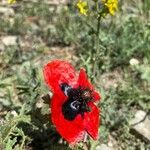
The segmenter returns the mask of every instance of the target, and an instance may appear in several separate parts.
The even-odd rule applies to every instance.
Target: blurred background
[[[100,46],[101,51],[96,64],[96,73],[93,77],[93,50],[94,39],[92,35],[92,30],[90,26],[96,26],[95,22],[89,18],[79,14],[76,7],[76,1],[66,0],[19,0],[12,4],[8,4],[7,0],[0,0],[0,149],[5,150],[65,150],[70,149],[68,145],[59,135],[52,124],[50,119],[49,98],[51,94],[43,79],[43,65],[54,59],[62,59],[72,63],[78,71],[82,66],[86,69],[89,76],[102,96],[99,106],[101,109],[101,124],[99,130],[100,136],[98,141],[88,140],[89,146],[88,148],[92,150],[150,150],[150,15],[150,0],[133,0],[119,1],[118,10],[114,17],[108,16],[102,20],[100,31]],[[75,149],[84,149],[81,143]]]

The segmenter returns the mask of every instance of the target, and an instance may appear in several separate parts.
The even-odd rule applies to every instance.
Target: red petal
[[[53,61],[47,64],[44,68],[44,77],[46,82],[53,91],[55,94],[56,92],[59,93],[60,91],[60,84],[64,82],[68,83],[69,85],[74,86],[76,83],[76,76],[74,68],[68,63],[69,62],[59,60],[54,60],[56,61]]]
[[[101,98],[100,94],[97,92],[95,91],[92,93],[94,102],[100,100]]]
[[[94,91],[94,87],[93,86],[89,81],[87,77],[86,73],[84,69],[81,69],[79,75],[78,82],[79,86],[86,88],[91,88],[89,89],[93,91],[93,94],[92,92],[94,102],[100,100],[100,94],[98,92]]]
[[[85,71],[84,69],[80,69],[80,71],[78,81],[79,86],[81,86],[87,88],[87,87],[91,89],[92,90],[93,88],[92,84],[89,82]]]
[[[93,103],[89,103],[89,105],[91,109],[91,111],[87,113],[85,113],[84,117],[85,117],[84,121],[85,127],[86,130],[91,137],[95,140],[98,138],[98,134],[99,122],[99,110]]]
[[[61,101],[63,101],[61,97],[62,96],[56,95],[54,95],[52,99],[51,107],[52,111],[52,121],[55,125],[57,130],[63,138],[71,144],[75,144],[80,141],[83,140],[85,132],[83,122],[83,117],[82,119],[81,115],[78,115],[73,121],[69,121],[65,119],[62,113],[62,106]],[[59,98],[59,102],[58,100]]]

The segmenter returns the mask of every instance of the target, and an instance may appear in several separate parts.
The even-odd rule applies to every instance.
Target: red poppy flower
[[[99,111],[97,107],[94,103],[100,99],[100,95],[95,91],[93,85],[88,81],[87,76],[84,69],[81,69],[79,75],[77,74],[75,70],[68,62],[59,60],[54,60],[46,65],[44,68],[44,74],[45,80],[48,85],[52,91],[53,92],[53,96],[51,102],[51,113],[52,121],[60,135],[71,144],[74,144],[78,142],[83,140],[85,135],[86,134],[90,135],[94,140],[96,140],[98,136],[99,118]]]

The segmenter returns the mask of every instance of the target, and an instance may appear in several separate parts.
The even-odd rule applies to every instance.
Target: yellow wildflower
[[[108,10],[111,15],[114,15],[118,8],[118,0],[102,0],[102,3],[106,6]]]
[[[12,4],[16,3],[16,0],[8,0],[9,5],[10,4]]]
[[[78,8],[80,13],[84,15],[87,15],[88,9],[88,5],[86,1],[84,1],[78,0],[77,7]]]

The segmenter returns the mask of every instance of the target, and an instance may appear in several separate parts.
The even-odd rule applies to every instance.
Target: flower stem
[[[94,80],[97,73],[97,60],[99,53],[99,43],[100,39],[99,41],[100,28],[101,14],[99,13],[99,9],[98,2],[96,3],[97,7],[96,5],[98,17],[97,18],[97,29],[95,35],[96,33],[95,40],[95,49],[96,47],[95,54],[94,59],[93,59],[94,61],[93,64],[94,62],[93,67],[93,74]]]

